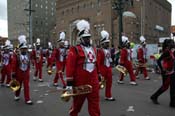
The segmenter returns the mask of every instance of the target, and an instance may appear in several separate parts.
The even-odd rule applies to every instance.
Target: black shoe
[[[63,86],[63,89],[66,89],[66,86]]]
[[[154,104],[158,104],[160,103],[156,100],[158,99],[152,96],[150,98]]]
[[[109,98],[105,98],[106,101],[115,101],[115,98],[111,97]]]

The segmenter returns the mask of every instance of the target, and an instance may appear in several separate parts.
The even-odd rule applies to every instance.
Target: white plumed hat
[[[7,40],[6,39],[5,44],[3,48],[5,49],[9,49],[10,48],[10,44],[11,44],[10,40]]]
[[[19,44],[19,48],[28,48],[27,44],[26,37],[25,35],[20,35],[18,38]]]
[[[64,33],[66,32],[60,32],[59,35],[59,40],[58,38],[57,42],[64,42],[66,34]]]
[[[145,40],[146,42],[146,40],[144,36],[140,36],[140,40],[141,44],[146,44]]]
[[[48,42],[48,48],[51,48],[52,50],[52,46],[51,42]]]
[[[79,32],[78,35],[79,38],[87,37],[91,37],[91,34],[89,33],[90,29],[90,25],[88,21],[84,20],[80,20],[76,25]]]
[[[37,38],[36,43],[36,45],[40,45],[40,38]]]
[[[100,42],[101,44],[106,42],[110,42],[109,37],[109,33],[107,31],[103,30],[102,32],[101,30],[101,38]]]
[[[124,43],[128,43],[129,42],[128,37],[124,36],[122,36],[122,42]]]

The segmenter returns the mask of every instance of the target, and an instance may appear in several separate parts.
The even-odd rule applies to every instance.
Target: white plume
[[[27,43],[26,38],[26,36],[24,35],[20,35],[18,38],[18,40],[20,44],[23,43]]]
[[[40,43],[40,39],[38,38],[37,37],[36,43]]]
[[[84,20],[80,20],[77,24],[77,26],[76,24],[77,28],[80,32],[84,30],[87,31],[91,30],[90,29],[90,25],[88,21]]]
[[[64,40],[66,35],[65,36],[65,32],[61,32],[60,35],[60,40]]]
[[[107,31],[103,30],[102,32],[101,30],[101,36],[104,40],[104,38],[108,39],[109,37],[109,33]]]
[[[48,46],[51,46],[51,42],[48,42]]]
[[[5,44],[6,46],[10,46],[11,42],[8,40],[6,40]]]
[[[36,43],[33,43],[34,48],[36,45]]]
[[[142,42],[144,42],[146,40],[143,35],[142,37],[141,35],[140,40]]]
[[[123,36],[122,37],[122,42],[126,42],[129,41],[128,38],[129,37]]]

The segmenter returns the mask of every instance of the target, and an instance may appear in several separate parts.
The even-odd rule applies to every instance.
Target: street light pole
[[[121,46],[122,42],[122,38],[123,28],[123,15],[122,17],[123,13],[123,8],[124,10],[123,5],[123,0],[116,0],[114,3],[113,9],[117,11],[118,13],[118,30],[119,34],[118,38],[119,42],[119,46]]]
[[[133,0],[115,0],[114,3],[113,9],[117,11],[118,13],[118,19],[119,27],[118,25],[119,37],[118,35],[119,41],[119,46],[123,45],[122,44],[122,40],[123,26],[123,18],[124,6],[128,1],[132,7],[133,3]]]
[[[123,11],[122,4],[123,6],[122,0],[118,0],[118,6],[119,20],[119,45],[122,45],[122,40],[123,26],[123,15],[122,17],[123,13]]]

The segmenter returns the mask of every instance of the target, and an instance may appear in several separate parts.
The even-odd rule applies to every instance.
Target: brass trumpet
[[[87,94],[92,92],[92,86],[90,85],[81,85],[83,86],[73,87],[73,89],[69,91],[70,90],[64,90],[60,97],[61,97],[62,100],[66,102],[68,102],[69,101],[71,97],[80,95]]]
[[[18,90],[19,90],[20,86],[20,84],[16,79],[12,79],[10,83],[10,87],[14,93],[15,92]]]
[[[120,72],[124,74],[125,77],[127,73],[128,72],[126,68],[125,67],[121,65],[117,65],[115,68]]]
[[[52,75],[53,71],[50,69],[48,69],[47,73],[49,74],[47,75]]]

